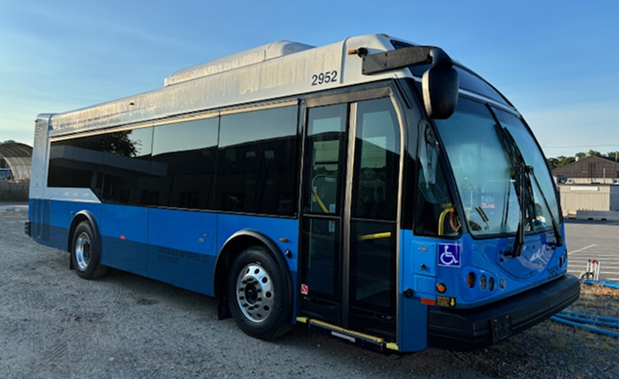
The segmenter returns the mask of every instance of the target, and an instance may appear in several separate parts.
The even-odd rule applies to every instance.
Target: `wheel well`
[[[67,247],[66,249],[69,253],[71,250],[71,245],[73,240],[76,227],[83,221],[87,221],[91,223],[91,226],[93,226],[91,221],[87,215],[82,213],[75,216],[71,223],[71,225],[69,229],[69,233],[67,243]]]
[[[264,247],[280,266],[283,256],[279,248],[267,237],[257,233],[253,232],[249,234],[241,234],[228,240],[225,244],[217,259],[214,282],[214,293],[218,303],[218,316],[220,320],[231,317],[228,306],[227,293],[227,279],[230,265],[245,249],[251,246],[260,246]],[[283,272],[288,272],[286,264],[282,268]]]

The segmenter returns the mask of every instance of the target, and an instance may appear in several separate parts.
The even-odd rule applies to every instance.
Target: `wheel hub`
[[[76,241],[75,248],[75,254],[77,266],[80,271],[85,271],[88,267],[90,263],[91,255],[91,250],[90,252],[91,245],[90,236],[86,233],[81,233],[78,237]]]
[[[252,263],[245,266],[238,275],[237,280],[237,300],[239,307],[246,318],[253,322],[258,323],[265,321],[273,310],[274,296],[275,295],[272,280],[268,272],[260,265],[256,263]]]

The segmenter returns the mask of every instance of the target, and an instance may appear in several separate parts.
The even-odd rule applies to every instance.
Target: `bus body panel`
[[[430,238],[414,236],[411,230],[401,230],[401,251],[399,277],[399,325],[398,344],[400,351],[420,351],[429,346],[462,350],[480,348],[492,344],[493,339],[501,339],[535,325],[574,301],[578,295],[578,281],[565,279],[566,267],[558,263],[566,251],[565,246],[552,248],[548,245],[546,233],[529,236],[525,240],[529,250],[522,255],[537,255],[539,267],[531,266],[532,277],[518,278],[501,269],[499,263],[491,258],[512,242],[504,239],[475,240],[467,234],[456,240]],[[445,266],[441,259],[444,245],[459,245],[459,264]],[[504,336],[494,336],[490,327],[492,319],[509,319],[509,332]],[[471,289],[467,281],[467,274],[475,273],[475,282]],[[479,282],[482,275],[487,279],[485,288],[480,288]],[[447,289],[444,293],[437,293],[439,283]],[[494,283],[493,289],[488,283],[491,279]],[[530,262],[526,257],[518,261]],[[526,303],[526,313],[522,310]]]
[[[402,231],[404,244],[402,264],[403,270],[400,289],[401,293],[409,288],[414,290],[417,298],[423,297],[434,300],[439,296],[454,299],[452,307],[467,308],[481,306],[520,293],[561,276],[567,272],[567,266],[558,262],[566,253],[566,247],[553,247],[548,243],[546,233],[525,237],[526,247],[521,257],[513,258],[493,258],[513,244],[513,238],[476,240],[467,234],[456,240],[421,237],[414,237],[410,231]],[[441,261],[445,246],[457,246],[459,262],[448,265]],[[520,265],[529,269],[523,277],[517,277],[502,269],[501,264]],[[474,273],[475,282],[471,288],[467,280],[467,275]],[[441,294],[437,293],[437,286],[440,282],[447,290]],[[479,282],[483,275],[486,287],[481,288]]]
[[[51,114],[40,114],[35,122],[35,130],[33,144],[29,193],[29,198],[42,198],[46,187],[47,173],[47,149],[49,145],[48,134],[50,127]]]
[[[217,251],[221,251],[224,245],[235,233],[247,230],[256,231],[261,234],[270,239],[281,251],[272,253],[283,254],[290,250],[291,258],[286,259],[293,283],[293,288],[296,288],[296,281],[297,265],[299,242],[299,222],[295,219],[230,214],[229,214],[218,214]]]
[[[47,246],[58,248],[67,251],[69,242],[69,236],[71,224],[75,216],[80,212],[88,212],[93,215],[96,219],[100,219],[101,208],[101,204],[97,203],[83,202],[72,202],[64,200],[36,199],[32,198],[29,201],[29,215],[32,229],[31,236],[38,242]]]
[[[425,256],[432,254],[432,250],[424,251],[425,245],[419,251],[419,245],[414,243],[414,238],[411,230],[400,230],[400,237],[399,278],[398,299],[399,303],[398,322],[398,347],[400,351],[420,351],[427,348],[427,327],[428,305],[420,303],[420,298],[434,294],[434,278],[429,275],[416,274],[423,258],[428,262],[435,260]]]
[[[101,237],[102,252],[101,253],[101,264],[120,269],[140,275],[148,276],[146,262],[148,238],[148,208],[110,204],[105,204],[102,208],[99,230]]]

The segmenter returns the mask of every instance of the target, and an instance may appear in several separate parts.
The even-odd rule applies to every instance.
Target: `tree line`
[[[552,170],[559,167],[575,162],[577,158],[580,159],[585,158],[591,156],[595,156],[600,157],[619,162],[619,151],[613,151],[606,153],[602,153],[598,151],[592,150],[587,151],[589,152],[578,152],[573,156],[565,157],[567,156],[562,156],[547,158],[547,161],[550,168]]]

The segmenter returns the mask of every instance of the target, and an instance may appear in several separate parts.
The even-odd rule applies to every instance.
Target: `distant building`
[[[21,181],[30,181],[30,172],[31,166],[32,148],[24,144],[13,142],[8,142],[6,143],[0,143],[0,180],[9,180],[21,182]]]
[[[619,211],[619,163],[609,159],[595,156],[590,156],[552,170],[552,174],[559,187],[562,208],[564,216],[569,215],[574,215],[579,211]]]
[[[575,184],[619,184],[619,163],[609,159],[595,156],[590,156],[578,160],[574,162],[557,168],[551,171],[558,183]]]

